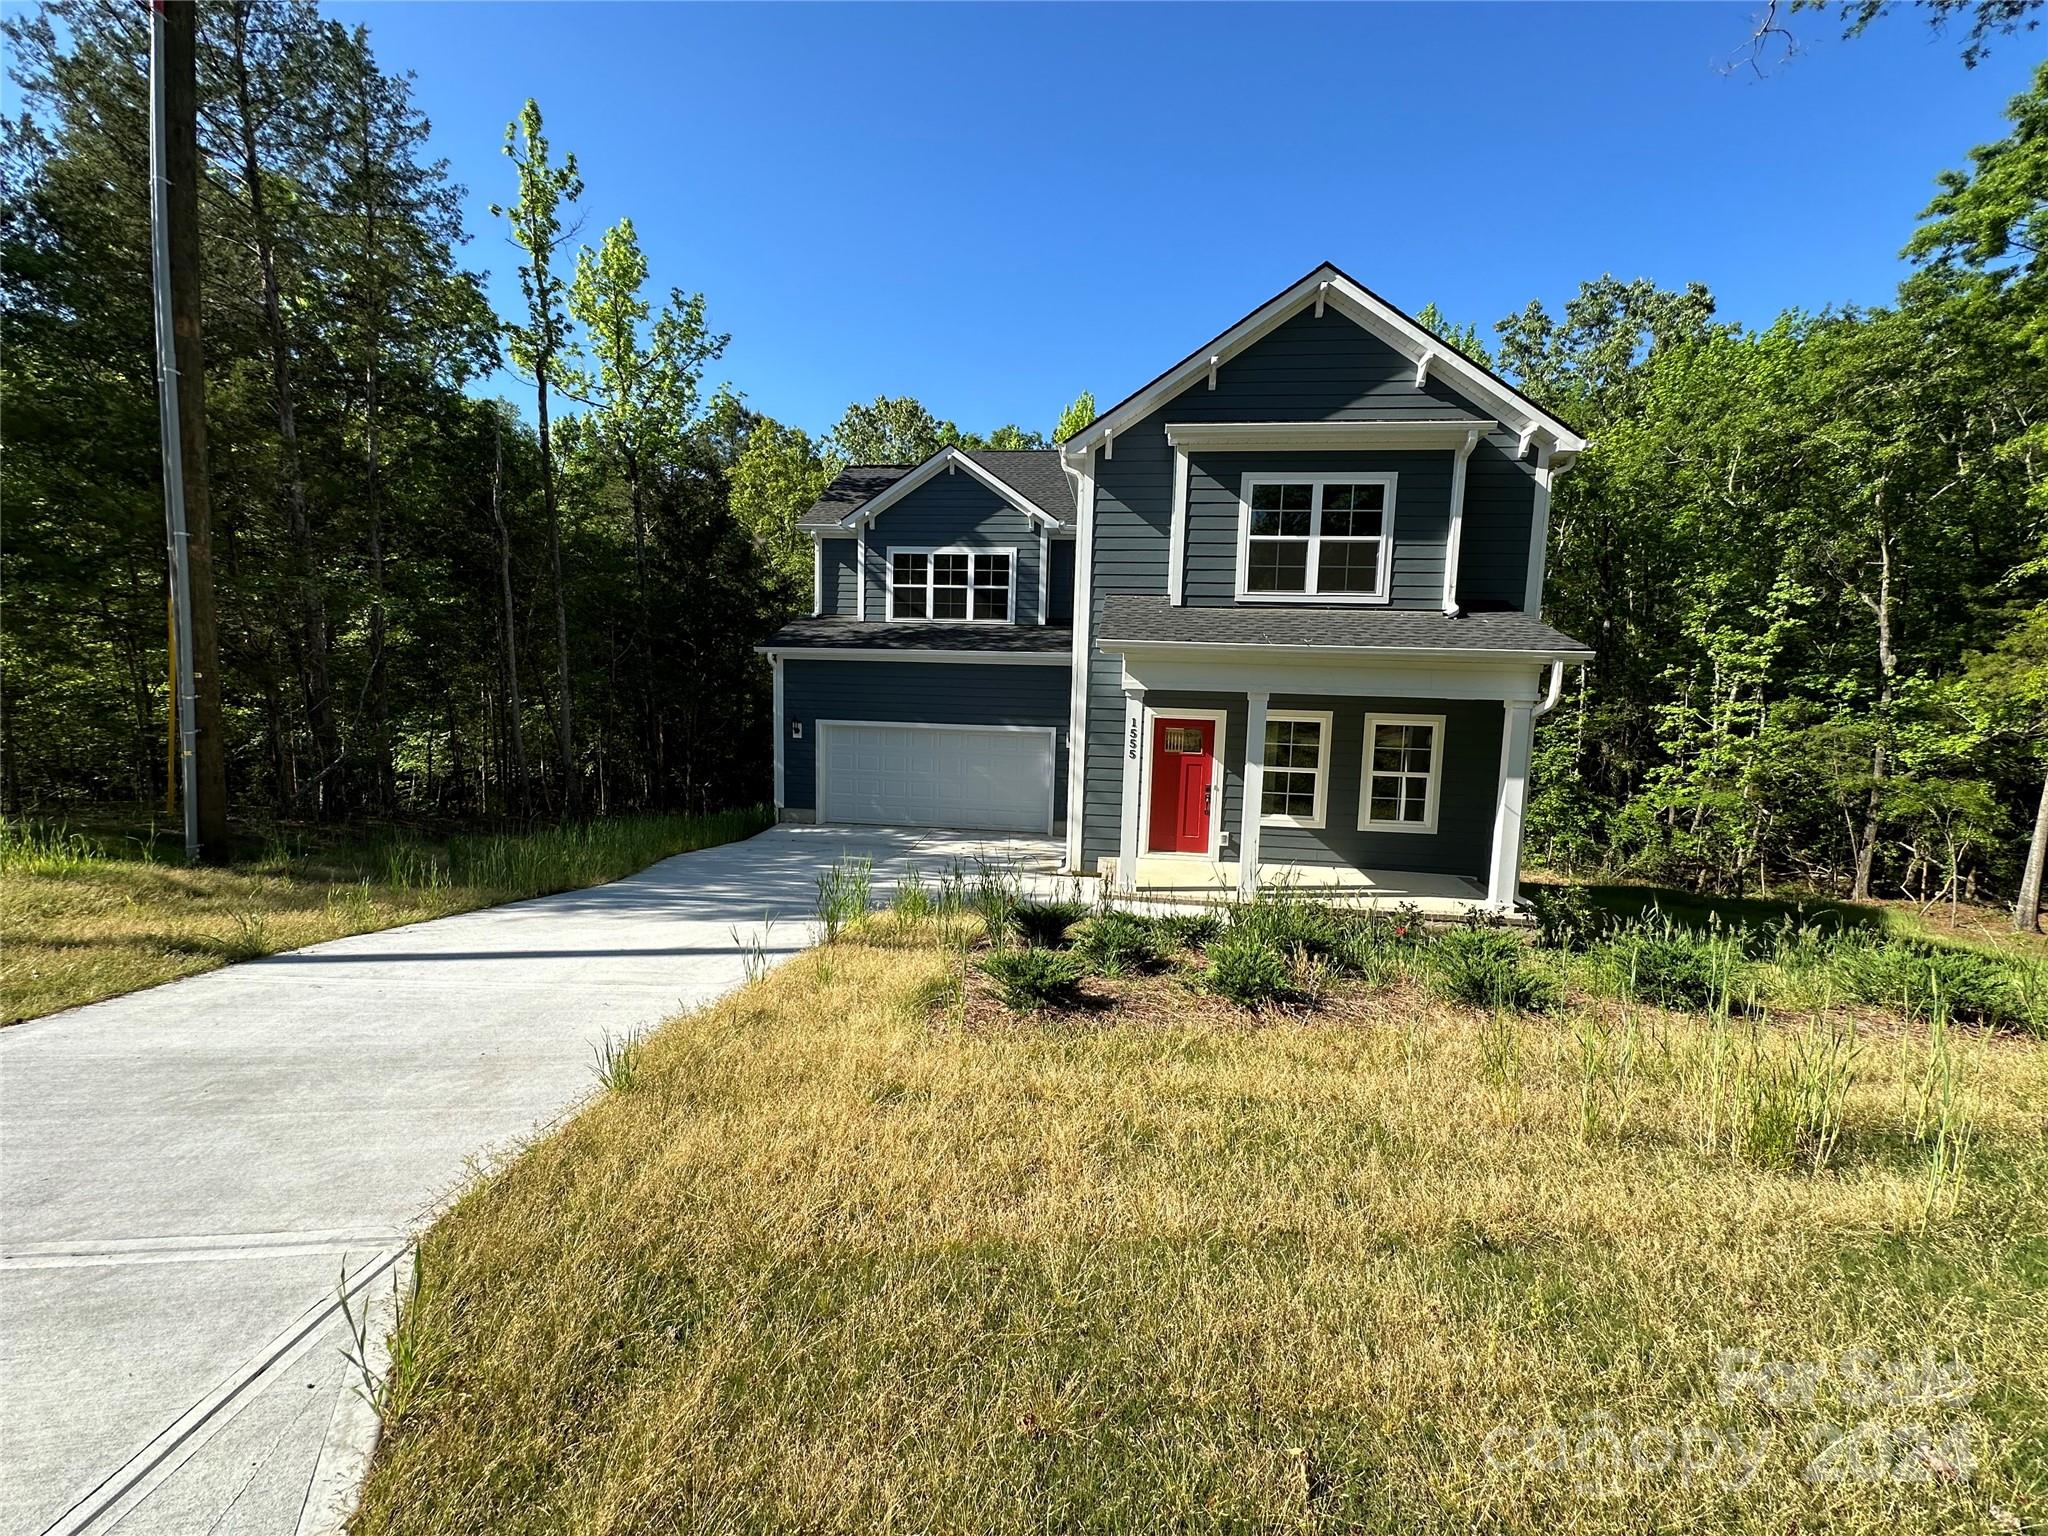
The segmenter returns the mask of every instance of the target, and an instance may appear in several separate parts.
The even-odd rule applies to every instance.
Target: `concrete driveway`
[[[843,854],[874,859],[878,893],[912,864],[936,875],[953,859],[1002,858],[1043,873],[1059,859],[1048,841],[880,829],[782,827],[740,843],[675,857],[615,884],[356,937],[229,968],[0,1031],[0,1533],[88,1530],[294,1533],[332,1528],[357,1478],[367,1411],[354,1389],[338,1292],[388,1317],[408,1237],[482,1159],[516,1145],[593,1091],[592,1045],[712,1000],[743,981],[743,945],[782,960],[812,942],[815,874]]]

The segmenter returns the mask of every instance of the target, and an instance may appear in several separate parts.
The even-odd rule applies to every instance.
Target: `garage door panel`
[[[820,807],[824,821],[1043,832],[1046,828],[1054,770],[1053,734],[1050,730],[955,726],[922,726],[820,722],[824,782]]]

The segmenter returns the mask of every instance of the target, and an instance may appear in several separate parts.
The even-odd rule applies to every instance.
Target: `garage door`
[[[819,750],[822,819],[831,822],[1050,832],[1054,766],[1054,731],[1036,727],[936,726],[821,722]]]

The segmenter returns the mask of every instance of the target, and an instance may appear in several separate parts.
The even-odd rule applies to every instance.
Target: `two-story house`
[[[775,677],[777,811],[787,819],[1002,830],[1064,837],[1066,865],[1125,890],[1219,886],[1248,892],[1274,880],[1361,887],[1393,899],[1424,895],[1505,909],[1517,890],[1533,718],[1555,701],[1563,670],[1591,652],[1540,621],[1551,482],[1587,445],[1568,426],[1333,266],[1322,265],[1053,449],[1040,452],[942,451],[919,465],[849,467],[803,520],[815,543],[815,609],[765,646]]]

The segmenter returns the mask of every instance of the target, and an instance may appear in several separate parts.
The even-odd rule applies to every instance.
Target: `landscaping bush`
[[[1222,920],[1211,911],[1168,914],[1151,920],[1158,947],[1163,951],[1171,949],[1200,950],[1216,939],[1223,929]]]
[[[1207,962],[1198,983],[1206,990],[1247,1008],[1257,1008],[1287,1000],[1296,994],[1285,955],[1272,941],[1253,931],[1235,927],[1207,947]]]
[[[1414,950],[1405,931],[1397,935],[1395,925],[1375,916],[1344,924],[1327,955],[1328,965],[1336,973],[1355,977],[1375,983],[1383,983],[1407,966]]]
[[[1830,973],[1846,995],[1873,1005],[1895,1008],[1913,1017],[1931,1017],[1940,1006],[1955,1020],[2048,1033],[2048,1012],[2044,1012],[2044,989],[2038,974],[2030,974],[2027,960],[1895,940],[1873,941],[1858,938],[1838,943],[1830,959]]]
[[[1615,988],[1625,996],[1647,1000],[1668,1008],[1705,1011],[1725,1002],[1731,1007],[1741,1004],[1745,966],[1736,943],[1731,939],[1667,925],[1638,924],[1613,939],[1604,958]]]
[[[1449,931],[1430,948],[1432,986],[1443,997],[1475,1006],[1545,1012],[1556,1004],[1559,990],[1553,978],[1528,963],[1526,946],[1513,934],[1497,929],[1466,927]]]
[[[1076,956],[1047,948],[999,951],[981,960],[980,967],[994,982],[1007,1006],[1019,1012],[1041,1011],[1049,1007],[1068,1007],[1078,1001],[1079,984],[1086,972],[1083,962]]]
[[[1102,974],[1114,976],[1144,970],[1157,963],[1159,957],[1152,924],[1143,918],[1126,912],[1108,911],[1100,914],[1084,925],[1075,950]]]
[[[1018,901],[1009,908],[1009,927],[1029,946],[1036,948],[1057,948],[1064,944],[1069,930],[1086,915],[1087,908],[1079,901]]]
[[[1326,956],[1337,941],[1342,927],[1337,917],[1328,906],[1284,890],[1260,894],[1255,900],[1233,907],[1230,918],[1232,931],[1260,938],[1284,953],[1298,950],[1313,956]]]
[[[1530,890],[1527,899],[1538,926],[1538,942],[1541,947],[1576,952],[1588,950],[1606,934],[1608,918],[1595,908],[1582,890],[1571,886],[1537,886]]]

